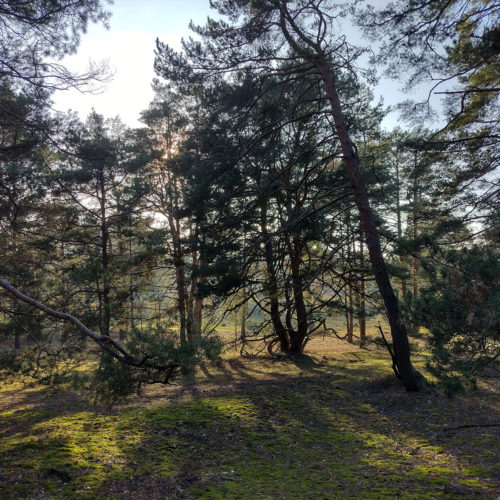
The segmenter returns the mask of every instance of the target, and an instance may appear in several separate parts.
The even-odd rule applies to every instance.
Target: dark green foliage
[[[197,339],[195,343],[180,343],[176,335],[165,329],[142,331],[136,330],[132,331],[126,344],[127,351],[138,359],[143,359],[158,366],[165,366],[172,363],[178,363],[180,370],[184,373],[190,372],[194,365],[204,360],[215,361],[219,359],[223,346],[219,338],[214,335],[207,335]],[[129,396],[140,392],[143,384],[168,382],[165,377],[165,371],[131,366],[121,363],[106,353],[101,353],[99,367],[90,377],[83,377],[87,387],[97,400],[108,404],[112,404]],[[78,381],[79,386],[82,382],[82,377]]]
[[[57,166],[53,165],[51,182],[54,194],[53,200],[58,203],[61,213],[73,218],[73,222],[59,238],[64,244],[67,270],[63,279],[66,290],[71,289],[80,302],[85,303],[84,309],[76,306],[75,313],[90,327],[108,335],[113,320],[119,321],[121,329],[128,322],[122,318],[126,316],[133,319],[134,311],[124,312],[124,308],[130,306],[135,290],[145,284],[139,281],[147,274],[147,265],[157,252],[156,237],[149,238],[147,218],[142,215],[144,199],[149,190],[141,172],[151,156],[140,142],[142,138],[126,127],[118,120],[107,120],[93,111],[84,124],[75,124],[67,133],[66,141],[71,150],[71,154],[62,156]]]
[[[26,380],[35,380],[42,385],[54,388],[59,388],[75,380],[75,369],[87,360],[87,356],[85,352],[86,344],[85,339],[78,335],[67,334],[63,342],[59,342],[56,333],[48,329],[40,329],[37,339],[31,333],[22,340],[28,346],[20,350],[7,350],[0,355],[0,374],[2,378],[17,378],[22,377]],[[24,322],[21,333],[30,332],[30,325]],[[58,343],[58,349],[50,349],[51,343]],[[20,322],[15,325],[19,328]]]
[[[428,367],[449,392],[468,386],[474,385],[476,378],[488,374],[487,368],[495,369],[495,364],[500,354],[500,254],[496,248],[475,246],[467,249],[447,252],[446,264],[437,268],[431,286],[424,289],[414,305],[413,316],[416,322],[430,331],[429,343],[433,355]]]
[[[106,354],[102,354],[98,368],[90,378],[76,378],[77,386],[82,386],[82,383],[88,382],[88,387],[95,400],[110,406],[120,400],[124,399],[132,394],[139,392],[142,384],[136,368],[128,365],[123,364]]]
[[[210,3],[228,20],[208,20],[205,27],[191,26],[200,39],[185,41],[182,54],[158,41],[154,69],[169,82],[154,81],[155,99],[142,117],[148,128],[134,131],[93,112],[85,125],[68,118],[61,124],[47,113],[53,89],[85,85],[90,75],[76,76],[43,60],[73,53],[89,22],[107,21],[101,0],[0,2],[0,112],[0,254],[0,275],[42,302],[75,315],[96,332],[126,342],[125,365],[104,352],[95,373],[84,382],[102,401],[123,399],[149,382],[167,382],[171,374],[163,368],[173,363],[186,372],[203,359],[216,359],[222,347],[218,338],[205,335],[213,315],[240,314],[242,342],[263,340],[287,353],[299,354],[330,313],[344,312],[351,342],[354,321],[384,310],[372,282],[387,267],[399,286],[405,309],[413,314],[408,328],[424,336],[419,326],[428,328],[433,358],[428,366],[450,391],[472,383],[498,355],[498,184],[494,177],[498,164],[498,28],[492,21],[499,10],[495,2],[400,0],[365,18],[367,24],[391,27],[381,59],[394,77],[407,72],[411,84],[426,79],[431,71],[444,81],[455,76],[458,90],[446,89],[446,129],[437,134],[421,128],[380,137],[381,105],[371,105],[370,75],[354,65],[364,51],[350,45],[333,25],[349,11],[331,2],[319,0],[215,0]],[[10,344],[14,335],[18,352],[2,356],[7,372],[31,375],[52,386],[67,381],[70,368],[85,358],[97,366],[95,352],[69,328],[50,322],[2,294],[0,340]],[[406,357],[406,333],[390,283],[378,286]],[[354,213],[354,199],[365,218],[364,231],[372,235],[369,253]],[[246,332],[245,321],[252,315],[263,319],[255,330]],[[457,247],[470,245],[471,231],[479,229],[478,246],[459,251]],[[114,342],[109,338],[96,340],[104,350]],[[59,128],[58,147],[50,140]],[[378,232],[383,236],[383,249],[378,249]]]
[[[135,356],[139,359],[142,357],[147,356],[155,360],[156,364],[161,365],[165,365],[171,362],[178,363],[187,368],[200,361],[205,358],[212,360],[216,359],[221,353],[221,346],[219,338],[212,334],[208,334],[199,339],[197,343],[181,345],[178,341],[178,334],[163,328],[142,332],[138,330],[134,330],[126,344],[126,348]]]

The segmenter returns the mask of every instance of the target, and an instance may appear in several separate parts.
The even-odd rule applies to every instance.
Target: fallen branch
[[[162,372],[166,372],[165,383],[167,383],[169,379],[180,365],[177,363],[171,363],[164,365],[158,365],[149,361],[149,356],[145,356],[143,359],[139,360],[135,358],[130,354],[117,342],[109,336],[97,334],[91,330],[75,317],[68,313],[57,311],[24,294],[18,290],[6,280],[0,279],[0,286],[6,290],[18,299],[40,310],[48,315],[73,324],[85,335],[98,344],[100,348],[122,363],[128,365],[138,368],[156,370]]]

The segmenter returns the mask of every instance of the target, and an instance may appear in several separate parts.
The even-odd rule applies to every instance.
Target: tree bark
[[[348,324],[347,329],[347,342],[353,344],[354,322],[353,299],[353,273],[351,268],[348,274],[347,314],[347,320]],[[348,245],[348,256],[349,266],[355,267],[355,252],[351,250],[350,245]],[[350,225],[348,222],[347,228],[348,238],[352,237],[351,236]]]
[[[180,329],[179,331],[181,344],[185,344],[187,340],[186,301],[187,295],[184,268],[184,262],[180,238],[180,228],[177,220],[174,220],[173,214],[170,211],[167,218],[172,239],[173,257],[176,278],[177,300],[177,308],[179,316]]]
[[[130,269],[129,274],[129,291],[130,325],[130,332],[132,332],[135,326],[134,321],[134,313],[135,315],[134,306],[134,290],[133,275]],[[130,234],[128,243],[129,243],[129,261],[131,264],[133,255],[132,248],[132,216],[133,215],[129,214],[129,228]],[[125,330],[119,330],[121,332],[123,331],[123,339],[121,335],[119,340],[124,340],[126,335]]]
[[[396,208],[397,224],[397,228],[398,238],[401,239],[403,234],[402,229],[401,204],[401,191],[400,187],[401,185],[401,181],[400,172],[398,164],[398,160],[396,157],[396,180],[397,184],[396,199]],[[407,290],[407,280],[403,277],[401,280],[401,288],[402,300],[406,302]],[[404,257],[400,256],[400,261],[403,266],[405,266]]]
[[[390,327],[393,344],[395,374],[409,391],[421,390],[424,379],[411,363],[409,343],[406,328],[402,320],[398,302],[391,284],[383,256],[375,219],[370,205],[367,191],[362,178],[359,166],[359,159],[348,132],[334,78],[328,60],[324,51],[321,47],[319,39],[309,39],[296,23],[294,17],[289,13],[286,3],[279,1],[279,6],[281,14],[280,25],[284,36],[291,48],[297,55],[310,62],[320,75],[330,106],[331,113],[340,143],[352,191],[359,213],[368,249],[373,272],[380,293],[382,297]],[[306,50],[297,43],[288,30],[287,23],[302,42],[308,46]]]
[[[100,192],[101,230],[101,262],[103,270],[102,280],[103,284],[102,293],[102,300],[100,324],[100,330],[103,335],[109,335],[111,315],[110,290],[109,275],[109,261],[108,248],[110,244],[110,238],[108,226],[106,206],[106,194],[104,173],[101,168],[99,183],[100,181]]]
[[[203,303],[203,298],[199,294],[199,285],[204,282],[204,277],[200,275],[197,278],[195,284],[195,288],[193,292],[195,296],[195,300],[193,312],[193,337],[197,338],[201,335],[202,325]],[[203,265],[203,261],[200,258],[199,263],[200,267]]]
[[[417,166],[417,154],[415,151],[414,156],[414,172],[413,176],[414,182],[413,189],[412,212],[412,235],[415,242],[418,237],[418,214],[419,194],[419,190],[416,178]],[[419,265],[419,259],[417,255],[412,258],[413,290],[413,300],[417,297],[419,289],[418,273]]]
[[[308,333],[308,320],[307,311],[304,299],[303,290],[302,279],[300,275],[300,243],[295,236],[291,242],[287,236],[287,245],[289,253],[292,278],[292,289],[294,298],[294,302],[297,319],[297,331],[293,330],[289,331],[290,343],[290,353],[295,354],[301,354],[303,351],[304,341]]]
[[[381,248],[379,236],[374,216],[370,206],[368,194],[360,173],[359,160],[356,151],[348,133],[333,75],[330,70],[328,62],[324,53],[319,52],[314,60],[323,82],[326,93],[330,103],[331,112],[342,150],[352,191],[360,216],[374,276],[384,304],[391,331],[397,375],[408,391],[421,390],[423,377],[413,366],[411,361],[409,343],[406,328],[402,319],[398,302],[391,284]]]
[[[281,320],[278,296],[278,289],[275,266],[272,244],[272,240],[267,229],[267,203],[265,200],[261,206],[261,229],[264,242],[264,250],[267,272],[267,282],[268,294],[270,302],[270,307],[271,319],[276,335],[279,339],[281,352],[287,353],[290,349],[290,339],[288,333]]]
[[[246,337],[246,325],[247,317],[248,303],[245,299],[245,301],[242,305],[241,318],[241,331],[240,336],[243,341],[245,341]]]
[[[366,307],[365,294],[366,290],[365,277],[363,271],[361,271],[360,276],[360,305],[358,319],[359,323],[360,335],[360,348],[364,348],[366,341]],[[365,262],[364,257],[364,249],[363,240],[360,236],[360,268],[364,269]]]
[[[416,255],[412,259],[412,270],[413,280],[412,284],[413,290],[413,300],[417,297],[419,290],[418,269],[419,271],[419,259]],[[418,236],[418,231],[417,220],[415,210],[416,210],[414,205],[413,220],[413,237],[415,241]]]

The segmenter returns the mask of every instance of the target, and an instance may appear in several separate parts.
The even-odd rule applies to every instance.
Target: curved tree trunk
[[[381,294],[390,326],[393,344],[393,364],[395,373],[401,380],[407,390],[412,391],[420,390],[424,380],[422,376],[411,364],[409,343],[406,328],[403,322],[395,293],[390,282],[381,247],[375,219],[370,205],[367,191],[362,178],[359,166],[359,159],[348,132],[334,78],[325,52],[321,47],[319,31],[317,39],[311,38],[296,24],[296,17],[289,12],[286,2],[278,1],[277,6],[281,12],[280,25],[283,35],[293,51],[312,65],[320,76],[327,97],[330,104],[330,110],[341,147],[353,195],[358,209],[363,230],[376,283]],[[289,31],[289,26],[301,42],[307,46],[299,45]]]

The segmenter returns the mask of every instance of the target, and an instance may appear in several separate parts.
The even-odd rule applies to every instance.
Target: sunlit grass
[[[499,436],[496,427],[447,431],[463,423],[499,421],[498,393],[484,388],[473,394],[446,400],[438,391],[408,395],[393,378],[387,352],[373,347],[366,351],[330,338],[309,343],[312,357],[293,361],[275,360],[267,356],[243,360],[234,353],[218,364],[203,363],[194,373],[176,381],[173,386],[152,388],[143,396],[111,410],[93,406],[69,393],[49,395],[34,387],[25,389],[18,383],[0,385],[0,498],[36,498],[287,498],[494,498],[499,476],[498,463]]]

